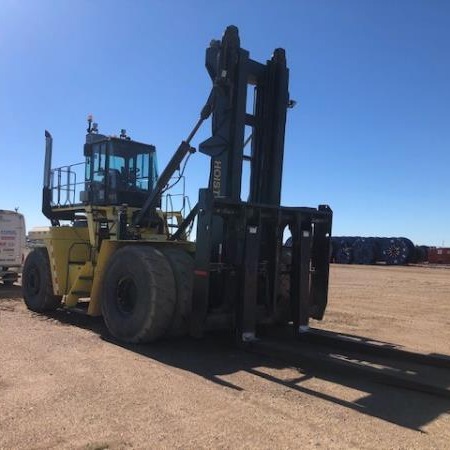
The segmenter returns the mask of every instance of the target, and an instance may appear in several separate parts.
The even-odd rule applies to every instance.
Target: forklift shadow
[[[222,378],[240,372],[245,372],[253,376],[255,381],[259,379],[270,382],[288,389],[295,393],[307,395],[410,429],[423,432],[422,428],[443,414],[450,413],[450,400],[423,393],[377,384],[369,380],[332,373],[319,368],[314,368],[310,365],[303,367],[301,361],[295,368],[290,364],[280,360],[247,352],[233,345],[233,339],[229,334],[216,332],[207,334],[203,339],[183,338],[169,339],[151,344],[126,344],[119,342],[110,336],[101,318],[95,318],[65,311],[56,311],[46,316],[61,323],[90,330],[97,334],[105,341],[142,356],[179,369],[188,371],[219,385],[237,391],[245,391],[244,387]],[[344,386],[362,393],[360,398],[354,401],[345,400],[346,393],[332,385]],[[334,384],[324,384],[327,392],[308,386],[308,380],[313,378]],[[285,368],[293,368],[299,375],[289,379],[282,375]],[[298,402],[303,401],[299,395]]]

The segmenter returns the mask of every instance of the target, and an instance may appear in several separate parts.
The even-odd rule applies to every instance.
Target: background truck
[[[0,279],[4,285],[11,285],[17,280],[22,267],[26,242],[26,234],[24,216],[18,212],[6,210],[0,210]]]

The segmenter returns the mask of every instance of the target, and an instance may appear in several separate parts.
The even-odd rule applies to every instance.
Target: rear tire
[[[39,312],[51,311],[57,309],[61,302],[61,296],[57,296],[53,294],[53,290],[51,273],[49,259],[46,249],[36,248],[29,253],[25,261],[22,274],[22,287],[23,297],[27,307],[32,311]]]
[[[129,245],[118,250],[113,254],[106,269],[103,285],[101,302],[103,315],[107,328],[113,336],[122,341],[132,343],[152,342],[163,336],[171,325],[176,302],[176,295],[175,280],[170,264],[162,252],[155,248],[148,246],[133,246]]]

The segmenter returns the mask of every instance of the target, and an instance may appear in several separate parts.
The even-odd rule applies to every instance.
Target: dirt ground
[[[329,374],[317,376],[273,360],[244,353],[227,344],[222,337],[209,336],[202,341],[176,340],[145,346],[121,347],[110,341],[101,320],[60,312],[47,316],[30,313],[22,304],[20,287],[0,287],[0,449],[22,449],[77,448],[81,449],[164,448],[374,448],[450,448],[450,401],[422,394]],[[450,270],[413,267],[393,267],[333,266],[331,273],[330,302],[325,320],[316,326],[393,343],[429,353],[450,353]]]

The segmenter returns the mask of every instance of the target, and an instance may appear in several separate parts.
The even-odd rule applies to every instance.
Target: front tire
[[[176,301],[176,290],[173,272],[167,259],[162,252],[153,247],[141,245],[128,245],[116,251],[112,256],[105,273],[102,292],[102,313],[107,327],[112,335],[123,342],[134,343],[152,342],[162,337],[170,327],[174,312]]]
[[[46,249],[40,248],[36,248],[30,252],[25,261],[22,274],[22,287],[23,297],[27,307],[32,311],[40,313],[57,309],[61,302],[61,296],[54,295],[53,290],[50,266],[48,255]]]
[[[168,333],[171,336],[181,336],[187,334],[190,324],[190,320],[192,308],[192,298],[194,275],[194,260],[187,252],[182,249],[172,248],[165,248],[163,251],[169,262],[173,272],[176,285],[177,300],[174,313]]]

